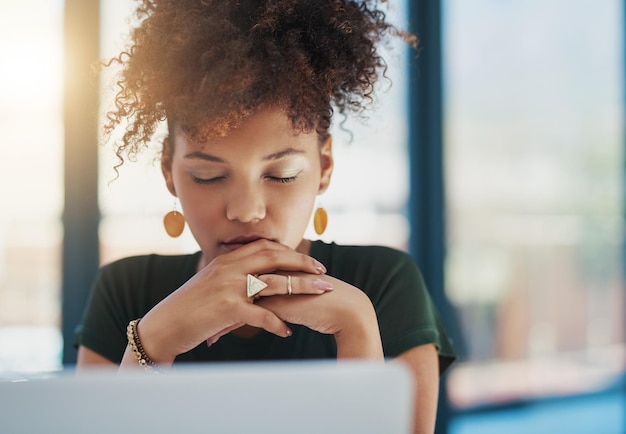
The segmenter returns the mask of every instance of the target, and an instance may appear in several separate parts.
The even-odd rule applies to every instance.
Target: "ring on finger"
[[[287,275],[287,295],[292,295],[292,277],[291,275]]]
[[[247,278],[247,296],[250,298],[255,298],[262,290],[268,286],[267,284],[256,277],[248,273]]]

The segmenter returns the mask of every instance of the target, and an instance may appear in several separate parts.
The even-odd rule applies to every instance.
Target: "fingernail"
[[[328,291],[332,290],[333,289],[333,285],[331,283],[324,280],[319,279],[315,279],[313,283],[314,287],[321,290]]]
[[[316,260],[315,263],[315,267],[318,272],[322,273],[326,273],[327,271],[326,267],[323,264]]]
[[[288,337],[292,335],[292,333],[291,329],[287,328],[286,332],[286,336],[284,337]]]

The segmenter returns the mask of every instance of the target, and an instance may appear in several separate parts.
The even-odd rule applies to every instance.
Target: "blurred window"
[[[460,408],[540,396],[591,391],[606,387],[624,370],[623,209],[623,131],[622,2],[615,0],[602,1],[536,0],[505,2],[490,0],[448,0],[444,2],[445,118],[448,248],[446,269],[447,295],[454,304],[468,350],[467,359],[452,371],[448,383],[450,400]]]
[[[0,2],[0,130],[2,134],[0,150],[0,197],[2,201],[0,216],[0,371],[42,371],[59,369],[61,364],[62,340],[60,330],[61,242],[62,238],[61,215],[63,203],[63,127],[62,116],[63,2],[59,0],[21,0]]]

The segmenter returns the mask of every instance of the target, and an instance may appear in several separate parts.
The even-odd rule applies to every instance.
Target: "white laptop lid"
[[[407,434],[412,424],[412,380],[407,370],[398,363],[334,362],[277,362],[195,365],[166,374],[156,375],[139,370],[127,373],[101,372],[15,382],[0,380],[0,433],[81,433],[147,433],[253,433],[257,434],[310,433]]]

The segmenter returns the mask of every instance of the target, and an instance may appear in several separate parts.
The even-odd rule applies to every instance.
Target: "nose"
[[[232,190],[227,204],[226,213],[228,220],[248,223],[258,221],[264,219],[266,215],[266,210],[265,201],[262,192],[251,186],[242,186],[240,185]]]

